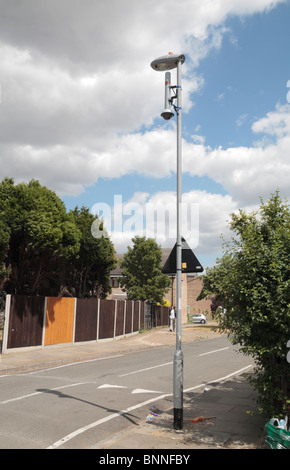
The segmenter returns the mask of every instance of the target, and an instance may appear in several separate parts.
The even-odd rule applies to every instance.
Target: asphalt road
[[[0,376],[0,449],[85,449],[94,448],[98,443],[107,439],[127,426],[138,425],[160,401],[164,402],[171,397],[173,388],[173,360],[175,347],[170,346],[120,355],[57,367],[44,370],[4,376]],[[183,344],[182,349],[184,358],[183,377],[184,393],[189,390],[227,376],[251,364],[250,359],[237,352],[226,337],[221,337]]]

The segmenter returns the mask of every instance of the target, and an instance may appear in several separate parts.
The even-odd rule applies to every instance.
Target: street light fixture
[[[165,77],[165,109],[161,116],[166,120],[171,119],[174,115],[172,108],[173,107],[177,115],[177,231],[176,254],[176,295],[177,313],[176,336],[176,349],[174,354],[173,383],[174,409],[174,430],[181,430],[183,427],[183,354],[181,348],[181,309],[182,255],[181,224],[181,186],[182,176],[181,151],[181,66],[185,61],[185,56],[182,54],[177,54],[169,53],[168,55],[160,57],[151,62],[151,66],[154,70],[159,71],[166,72]],[[171,86],[171,80],[169,71],[177,67],[177,86]],[[171,98],[171,90],[176,89],[176,94]],[[176,106],[172,104],[174,99],[178,100]]]
[[[159,71],[166,71],[171,70],[177,67],[178,62],[181,62],[182,65],[185,61],[185,56],[182,54],[173,54],[171,51],[168,55],[162,56],[158,58],[151,62],[151,66],[154,70]]]

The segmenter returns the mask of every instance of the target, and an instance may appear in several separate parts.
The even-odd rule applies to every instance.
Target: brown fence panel
[[[11,295],[11,302],[7,341],[7,349],[42,345],[44,314],[45,316],[45,325],[44,346],[73,342],[74,314],[76,314],[75,323],[75,342],[89,341],[114,337],[114,326],[116,327],[115,336],[120,336],[134,332],[145,327],[145,321],[146,307],[144,302],[122,301],[90,299],[82,299],[36,296],[27,296]],[[160,326],[168,323],[168,309],[154,306],[154,326]],[[100,310],[98,313],[98,302],[100,302]],[[46,299],[46,313],[44,309]],[[115,309],[116,311],[116,324],[115,321]]]
[[[134,302],[134,311],[133,326],[133,330],[134,332],[139,331],[139,307],[140,303],[141,302],[138,301]]]
[[[161,307],[160,305],[156,305],[155,308],[155,326],[157,327],[162,326],[161,319]]]
[[[115,305],[115,301],[113,300],[107,300],[101,299],[100,302],[99,325],[99,339],[109,338],[113,338],[114,336],[114,325]]]
[[[125,301],[121,300],[122,301],[117,301],[117,309],[116,328],[116,336],[120,336],[123,335],[124,327],[124,323],[125,305]]]
[[[73,341],[73,334],[74,312],[75,299],[63,297],[64,298],[52,297],[48,297],[47,300],[46,323],[45,334],[45,345],[49,345],[65,343],[69,343]]]
[[[132,332],[132,311],[133,301],[127,301],[126,304],[126,315],[125,330],[125,334],[128,334]]]
[[[161,306],[161,325],[164,326],[168,326],[169,324],[169,311],[168,307],[164,306]]]
[[[44,307],[45,297],[41,296],[31,296],[11,295],[11,302],[9,326],[8,333],[7,348],[11,348],[35,346],[41,346],[42,342],[42,335],[44,312]]]
[[[87,299],[82,298],[77,300],[76,316],[75,327],[75,342],[88,341],[97,340],[97,332],[98,310],[98,299],[92,298]]]
[[[163,326],[169,326],[170,321],[169,320],[169,308],[165,306],[161,307],[163,308]]]
[[[169,322],[169,308],[165,306],[159,305],[152,305],[153,313],[153,327],[168,326]]]

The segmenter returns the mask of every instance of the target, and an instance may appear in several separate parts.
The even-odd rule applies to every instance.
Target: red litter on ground
[[[215,417],[207,417],[199,416],[201,417],[197,417],[192,419],[187,419],[183,421],[185,421],[194,422],[192,423],[202,422],[206,420],[209,420],[217,418]]]

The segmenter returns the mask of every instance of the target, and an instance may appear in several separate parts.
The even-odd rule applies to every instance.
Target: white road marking
[[[123,377],[134,374],[150,370],[161,367],[174,364],[173,363],[173,361],[166,363],[155,366],[150,367],[142,369],[141,369],[131,372],[125,374],[119,375],[119,377]]]
[[[226,348],[223,348],[215,350],[210,351],[205,353],[199,354],[199,357],[210,354],[221,351],[229,349],[229,347],[224,347]]]
[[[206,383],[208,384],[212,384],[218,382],[222,382],[233,376],[238,375],[247,370],[248,369],[252,368],[254,366],[251,364],[247,366],[232,373],[227,375],[227,376],[222,377],[216,380],[213,380],[209,382]]]
[[[189,388],[184,390],[184,393],[200,388],[204,386],[220,382],[222,382],[233,376],[238,375],[247,370],[248,369],[253,367],[253,365],[252,364],[243,368],[228,375],[209,382],[206,382],[198,385],[194,387]]]
[[[142,389],[136,389],[132,391],[132,394],[147,393],[162,393],[161,391],[157,391]]]
[[[102,385],[96,388],[99,388],[97,389],[110,388],[127,388],[126,386],[114,385],[108,384],[104,384]]]
[[[80,428],[57,441],[46,449],[54,449],[59,447],[74,438],[90,429],[91,429],[100,425],[115,418],[123,415],[134,410],[151,403],[165,398],[174,395],[171,393],[169,394],[164,394],[133,406],[119,412],[110,415],[81,428]],[[206,385],[214,383],[221,382],[233,376],[238,375],[248,369],[254,367],[251,365],[249,365],[224,377],[219,378],[206,383],[203,383],[193,387],[184,390],[184,393],[200,388]]]
[[[81,434],[86,431],[115,418],[121,416],[141,407],[151,403],[157,400],[159,400],[171,395],[172,394],[165,394],[138,404],[116,413],[110,415],[97,421],[79,429],[64,437],[47,448],[48,449],[53,449],[57,448],[61,446],[70,440]]]

